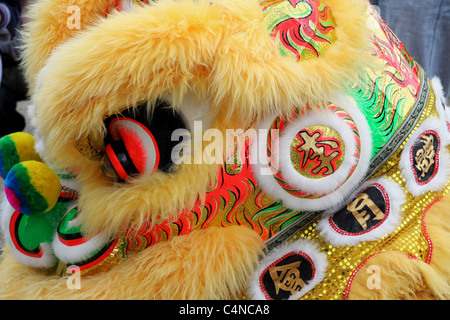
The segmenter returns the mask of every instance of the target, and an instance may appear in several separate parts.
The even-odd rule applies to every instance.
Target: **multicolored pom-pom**
[[[27,215],[44,213],[50,211],[56,203],[59,197],[61,189],[61,185],[60,180],[56,173],[49,167],[42,162],[31,160],[18,163],[11,168],[5,179],[5,193],[8,200],[13,208],[23,214]]]
[[[35,140],[33,136],[27,133],[23,132],[18,132],[5,136],[0,139],[0,176],[5,179],[10,169],[15,165],[20,162],[31,160],[42,161],[39,155],[34,148]]]

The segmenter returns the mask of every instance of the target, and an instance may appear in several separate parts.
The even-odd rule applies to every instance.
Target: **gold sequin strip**
[[[409,256],[425,262],[429,261],[429,251],[432,245],[429,237],[425,234],[422,216],[429,205],[438,198],[444,196],[450,189],[450,183],[440,192],[430,191],[418,197],[414,197],[405,189],[405,181],[398,166],[401,153],[410,136],[410,134],[391,158],[379,168],[377,172],[371,176],[371,179],[381,176],[386,176],[398,183],[405,191],[407,199],[402,208],[403,220],[400,225],[393,233],[375,241],[362,242],[356,246],[333,246],[320,237],[316,230],[316,226],[320,218],[316,219],[313,223],[293,236],[289,242],[301,239],[308,239],[319,244],[320,248],[327,254],[329,263],[326,278],[313,289],[302,297],[302,299],[345,299],[347,284],[357,268],[367,259],[376,254],[389,250],[400,250]],[[435,106],[435,97],[432,91],[428,99],[426,108],[420,118],[413,131],[417,129],[424,119],[433,116],[438,116]]]

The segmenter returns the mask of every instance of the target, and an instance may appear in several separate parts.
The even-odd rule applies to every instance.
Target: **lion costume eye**
[[[171,140],[172,132],[177,129],[186,129],[185,123],[182,117],[165,102],[159,101],[152,112],[148,112],[146,102],[136,108],[129,108],[123,111],[119,114],[108,117],[104,122],[108,132],[105,141],[105,153],[101,161],[101,165],[105,174],[112,177],[118,177],[120,180],[125,181],[138,176],[143,176],[147,177],[153,174],[158,169],[166,173],[171,172],[173,164],[171,157],[172,150],[178,142]]]

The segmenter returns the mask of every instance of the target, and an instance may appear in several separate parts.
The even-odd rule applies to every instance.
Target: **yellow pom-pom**
[[[5,180],[5,193],[10,203],[15,209],[24,214],[37,214],[50,211],[56,203],[59,197],[61,189],[61,184],[58,176],[54,171],[42,162],[32,160],[16,164],[9,172]]]
[[[36,151],[34,146],[35,144],[35,140],[33,136],[27,133],[23,132],[18,132],[5,136],[0,139],[0,177],[6,178],[9,171],[14,165],[20,162],[27,161],[31,160],[42,161],[40,156]]]

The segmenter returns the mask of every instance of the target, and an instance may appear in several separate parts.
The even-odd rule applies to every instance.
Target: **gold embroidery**
[[[311,133],[307,130],[312,128],[308,128],[299,132],[292,142],[291,147],[291,162],[299,173],[310,178],[314,178],[321,177],[332,174],[335,172],[342,162],[343,154],[339,143],[340,135],[334,130],[329,128],[332,134],[332,137],[325,137],[323,132],[315,130]]]

